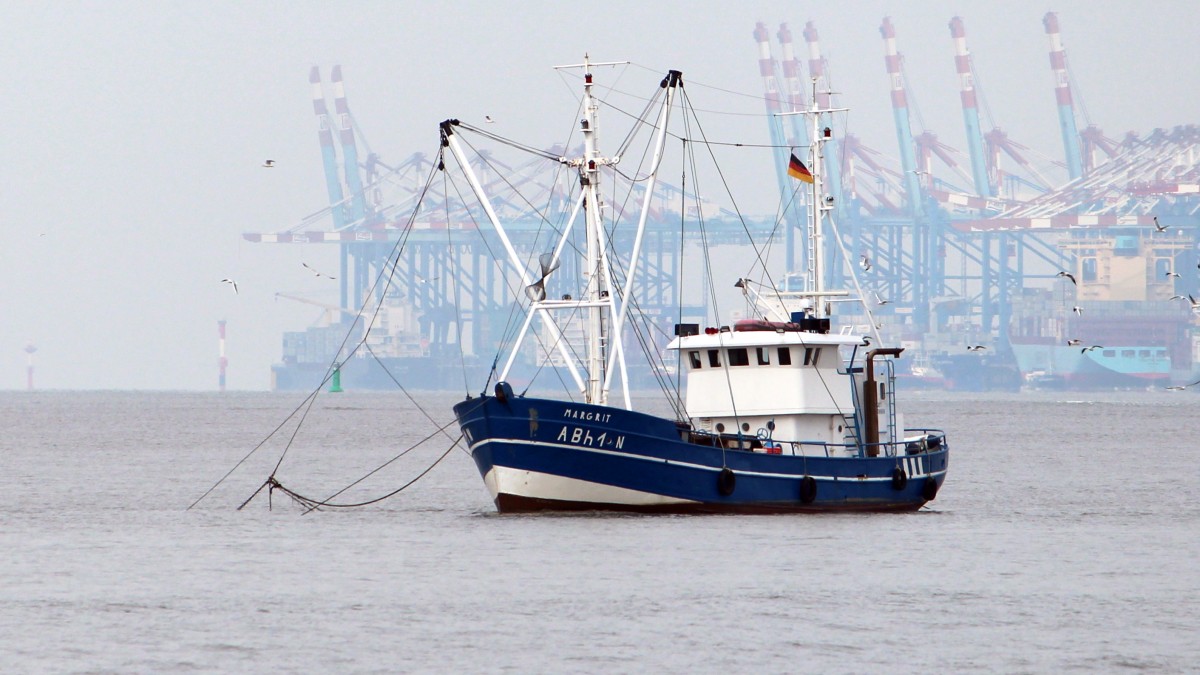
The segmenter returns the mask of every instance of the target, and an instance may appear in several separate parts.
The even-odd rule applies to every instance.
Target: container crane
[[[1079,135],[1076,123],[1065,49],[1063,47],[1057,15],[1053,12],[1048,12],[1042,20],[1050,43],[1050,63],[1055,82],[1055,93],[1068,173],[1071,180],[1078,179],[1083,175]]]
[[[960,84],[960,94],[967,140],[976,194],[986,198],[996,195],[996,190],[989,179],[986,156],[984,152],[983,138],[977,102],[973,65],[966,43],[965,25],[962,19],[956,16],[951,19],[949,26],[955,49],[955,62]]]
[[[787,224],[785,241],[786,257],[786,266],[788,270],[800,269],[808,263],[802,259],[797,266],[795,258],[795,232],[803,232],[795,201],[800,198],[799,193],[786,174],[790,155],[786,145],[782,124],[781,96],[778,86],[775,61],[772,55],[768,32],[763,22],[757,22],[753,35],[759,47],[759,66],[764,88],[764,101],[767,113],[767,120],[776,168],[776,174],[784,217]]]
[[[897,52],[895,30],[890,17],[885,17],[879,31],[885,42],[885,63],[891,87],[891,98],[901,163],[909,213],[915,217],[923,213],[923,201],[917,171],[905,83],[902,73],[902,56]]]

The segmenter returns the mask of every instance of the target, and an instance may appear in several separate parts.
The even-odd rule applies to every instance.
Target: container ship
[[[1192,334],[1195,319],[1190,301],[1176,289],[1176,263],[1192,249],[1190,240],[1159,233],[1086,233],[1060,242],[1067,259],[1074,259],[1074,270],[1062,271],[1053,289],[1028,289],[1014,301],[1008,340],[1026,384],[1049,388],[1136,388],[1165,385],[1191,377],[1194,372]]]
[[[462,354],[458,344],[445,341],[444,330],[405,304],[388,300],[376,311],[365,313],[369,317],[374,314],[372,327],[364,339],[362,321],[355,321],[355,312],[279,293],[280,297],[324,307],[327,311],[325,321],[301,331],[283,332],[281,361],[271,366],[271,389],[279,391],[310,391],[331,382],[335,364],[339,372],[337,384],[347,389],[393,391],[405,389],[462,391],[465,371],[470,376],[485,375],[490,364],[483,364],[474,356]]]

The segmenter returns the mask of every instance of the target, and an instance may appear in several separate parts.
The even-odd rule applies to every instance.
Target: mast
[[[604,244],[602,233],[600,182],[599,166],[607,162],[600,156],[597,145],[597,105],[592,95],[593,80],[589,58],[585,55],[583,66],[584,74],[584,95],[583,100],[584,118],[581,122],[581,129],[584,140],[584,157],[579,169],[581,185],[584,196],[584,208],[586,239],[585,262],[585,275],[588,279],[585,294],[588,305],[585,309],[586,323],[586,371],[588,376],[586,399],[591,403],[604,404],[603,375],[606,345],[604,338],[604,320],[601,302],[602,289],[607,285],[601,260]]]
[[[818,32],[813,22],[809,21],[806,25],[803,34],[808,46],[809,59],[808,64],[810,76],[815,80],[825,80],[818,83],[817,94],[817,104],[823,108],[830,108],[832,84],[827,73],[827,60],[822,56]],[[823,167],[830,188],[829,193],[835,196],[836,201],[834,207],[836,214],[842,214],[845,207],[842,204],[841,162],[838,142],[832,138],[828,138],[824,141],[830,144],[830,153],[833,161]],[[821,117],[821,127],[833,127],[832,120],[828,112]]]
[[[820,129],[820,110],[817,103],[817,82],[814,78],[812,102],[809,117],[810,128],[809,132],[810,144],[809,148],[810,170],[812,177],[810,201],[809,236],[813,244],[813,255],[809,267],[810,276],[808,287],[814,294],[813,313],[818,319],[826,316],[822,295],[825,291],[824,266],[825,259],[823,229],[822,224],[825,213],[829,210],[823,195],[824,166],[823,159],[823,149],[827,132]]]

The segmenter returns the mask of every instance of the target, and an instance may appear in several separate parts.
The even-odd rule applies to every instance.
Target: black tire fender
[[[932,477],[927,478],[927,479],[922,487],[922,497],[927,501],[931,501],[935,499],[939,489],[937,481]]]
[[[803,504],[810,504],[815,500],[817,493],[817,485],[815,479],[811,476],[804,476],[800,483],[800,499]]]
[[[723,496],[729,496],[736,490],[736,476],[730,468],[725,467],[718,473],[717,480],[717,484],[718,492]]]
[[[896,467],[892,474],[891,480],[893,489],[899,491],[904,489],[907,485],[908,479],[907,475],[903,469],[899,467]]]

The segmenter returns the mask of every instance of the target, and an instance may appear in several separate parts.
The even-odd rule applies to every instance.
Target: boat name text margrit
[[[577,419],[587,421],[595,421],[605,423],[609,422],[611,418],[611,414],[591,411],[581,411],[568,408],[564,410],[563,418]]]
[[[622,449],[624,444],[625,436],[604,432],[594,436],[591,430],[578,427],[563,426],[555,441],[566,442],[576,445],[581,445],[590,447]]]

